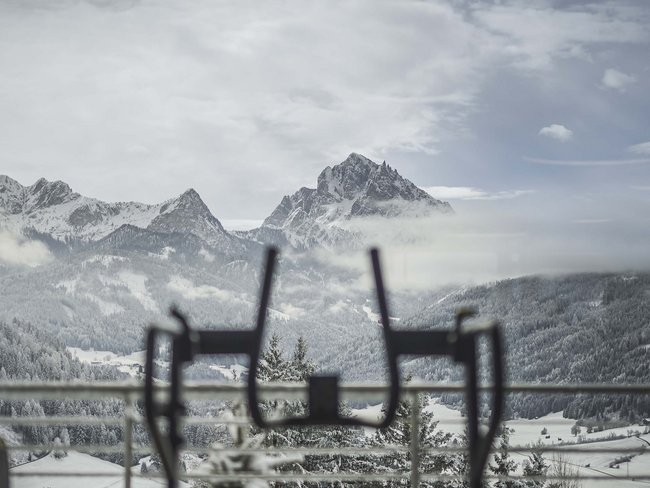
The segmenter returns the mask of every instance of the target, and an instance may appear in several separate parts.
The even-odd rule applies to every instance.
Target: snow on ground
[[[99,255],[92,256],[84,261],[83,264],[99,263],[105,266],[108,266],[114,262],[125,262],[129,260],[126,257],[113,255],[101,254],[97,254]]]
[[[88,293],[84,293],[83,297],[91,301],[96,304],[99,308],[103,316],[108,316],[125,311],[123,307],[116,303],[106,301],[100,298],[95,295]]]
[[[144,275],[139,274],[128,271],[122,271],[118,274],[120,279],[128,288],[131,293],[143,306],[146,310],[154,312],[160,312],[158,305],[146,288],[145,282],[149,279]]]
[[[519,474],[521,474],[521,465],[528,457],[528,453],[518,452],[517,448],[528,447],[540,443],[566,449],[578,447],[585,452],[563,454],[562,458],[569,468],[575,471],[574,476],[602,476],[603,480],[582,480],[582,488],[630,488],[650,485],[649,480],[625,480],[620,478],[630,476],[650,475],[650,434],[641,435],[641,439],[631,437],[615,440],[607,439],[612,436],[627,435],[629,431],[643,431],[643,427],[628,426],[587,434],[584,426],[579,437],[591,442],[576,444],[578,437],[571,434],[571,428],[577,421],[562,417],[562,412],[557,412],[535,419],[518,419],[507,421],[506,425],[511,429],[510,442],[512,459],[519,464]],[[433,413],[439,429],[457,436],[462,434],[467,420],[461,413],[442,404],[436,399],[430,399],[424,410]],[[382,403],[359,409],[352,409],[353,416],[375,421],[382,416]],[[621,463],[618,468],[610,467],[610,463],[624,455],[623,453],[607,453],[593,452],[599,449],[638,449],[638,453],[634,454],[630,462]],[[544,457],[550,465],[554,463],[553,453],[548,453]],[[374,429],[366,429],[366,435],[374,434]],[[548,429],[546,435],[540,434],[544,428]],[[572,443],[564,447],[559,444]]]
[[[292,318],[287,314],[278,310],[268,307],[268,313],[269,317],[274,318],[272,319],[288,321]]]
[[[511,430],[510,437],[510,446],[526,446],[535,444],[539,442],[546,445],[558,444],[564,442],[574,442],[575,438],[571,433],[571,427],[575,424],[576,420],[564,418],[562,412],[555,412],[536,419],[518,419],[507,421],[506,424]],[[547,429],[546,435],[541,435],[542,429]]]
[[[372,310],[370,306],[364,304],[362,307],[363,312],[364,311],[370,321],[374,322],[380,322],[380,314],[372,312]]]
[[[639,439],[635,437],[584,444],[579,446],[586,452],[576,453],[568,453],[564,456],[566,460],[577,472],[581,476],[602,476],[607,479],[601,481],[591,481],[582,483],[586,486],[609,487],[617,488],[622,487],[648,486],[648,480],[632,481],[619,478],[631,476],[650,475],[650,454],[648,450],[650,439],[650,435],[644,435]],[[610,453],[588,452],[598,449],[639,449],[638,454],[633,454],[630,462],[621,463],[614,467],[609,467],[613,460],[625,456],[622,454]]]
[[[459,411],[450,408],[442,404],[438,403],[437,399],[431,399],[424,409],[425,411],[433,413],[435,421],[438,421],[438,429],[455,435],[459,435],[463,432],[465,424],[465,420],[461,415]],[[357,409],[352,409],[352,416],[374,422],[383,417],[382,409],[383,405],[382,403],[370,405],[363,408]],[[366,430],[366,435],[372,435],[375,430],[370,428]]]
[[[66,347],[72,356],[87,364],[102,364],[115,366],[120,371],[135,376],[139,373],[144,366],[146,351],[137,351],[131,354],[124,356],[119,356],[115,353],[110,351],[98,351],[92,350],[88,351],[75,347]],[[157,360],[158,365],[164,363]]]
[[[71,294],[74,295],[79,281],[78,277],[72,280],[65,280],[61,281],[55,285],[55,288],[63,288],[67,294]]]
[[[465,428],[466,420],[461,414],[460,411],[452,409],[445,405],[440,403],[437,399],[430,399],[430,400],[424,410],[433,414],[434,420],[439,422],[438,429],[453,434],[454,436],[458,436],[462,434]]]
[[[11,488],[115,488],[123,486],[124,468],[116,464],[96,458],[92,456],[69,450],[67,456],[61,459],[56,459],[50,454],[36,461],[12,468],[10,472]],[[139,478],[140,466],[136,465],[131,470],[134,475],[131,486],[135,488],[160,488],[166,486],[164,478]],[[47,475],[43,473],[75,473],[75,476]],[[180,482],[179,487],[184,488],[188,487],[187,483]],[[104,476],[99,476],[93,473],[100,473]]]
[[[237,378],[241,378],[243,373],[248,372],[248,367],[237,364],[233,365],[228,367],[220,365],[210,365],[209,368],[213,370],[217,371],[222,374],[225,378],[233,380]]]

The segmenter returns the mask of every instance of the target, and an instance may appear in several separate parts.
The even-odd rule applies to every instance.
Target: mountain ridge
[[[284,196],[280,203],[263,222],[261,228],[242,232],[228,232],[213,214],[195,190],[190,188],[177,197],[158,204],[147,204],[136,202],[121,202],[109,203],[74,192],[67,183],[40,178],[33,185],[25,186],[8,176],[0,175],[0,226],[19,233],[51,237],[59,242],[86,245],[104,240],[114,232],[124,234],[123,225],[133,226],[156,233],[155,240],[160,242],[160,234],[174,235],[173,241],[178,242],[177,236],[193,234],[211,248],[223,250],[226,254],[241,254],[251,247],[271,244],[304,250],[316,247],[355,246],[363,242],[362,234],[347,227],[347,223],[355,218],[372,217],[398,218],[424,216],[433,213],[454,213],[449,203],[434,198],[398,173],[385,162],[378,164],[357,153],[351,153],[342,163],[324,168],[318,176],[316,188],[303,187],[293,194]]]
[[[248,245],[242,239],[227,232],[194,189],[190,188],[177,197],[158,204],[146,204],[138,202],[119,202],[109,203],[73,192],[69,185],[61,181],[50,182],[42,177],[32,185],[24,186],[8,176],[0,175],[0,223],[10,230],[25,234],[36,233],[49,236],[61,242],[77,242],[88,244],[102,241],[126,225],[161,234],[193,234],[211,247],[216,247],[229,252],[243,252]]]
[[[358,153],[351,153],[343,162],[334,166],[327,166],[318,176],[316,189],[303,187],[291,195],[285,195],[280,203],[258,228],[246,233],[250,238],[267,243],[283,244],[288,243],[297,249],[307,249],[319,246],[334,247],[340,244],[348,244],[356,240],[355,232],[345,228],[345,222],[356,218],[371,217],[420,217],[435,214],[451,214],[453,210],[450,204],[436,199],[402,176],[385,162],[378,164]]]

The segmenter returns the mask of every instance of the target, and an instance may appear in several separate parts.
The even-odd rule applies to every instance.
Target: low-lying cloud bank
[[[389,286],[402,290],[429,289],[448,284],[475,284],[532,274],[564,274],[568,273],[643,270],[650,270],[650,226],[632,218],[624,219],[558,220],[557,216],[537,217],[510,215],[497,217],[488,213],[476,212],[472,214],[408,219],[367,218],[350,221],[348,227],[368,236],[364,247],[376,246],[380,248],[385,278]],[[369,259],[365,251],[339,252],[333,253],[318,251],[319,259],[350,269],[355,268],[364,274],[358,283],[359,287],[371,288]]]
[[[8,231],[0,231],[0,263],[5,263],[13,265],[22,265],[32,267],[47,263],[52,260],[52,256],[47,247],[41,242],[28,240],[21,236],[12,233]]]

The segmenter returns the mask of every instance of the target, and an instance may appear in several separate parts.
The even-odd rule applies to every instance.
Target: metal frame
[[[103,383],[78,383],[58,382],[46,383],[16,382],[0,384],[0,395],[3,400],[58,399],[100,400],[109,397],[121,399],[125,405],[124,417],[58,417],[24,418],[0,417],[0,425],[95,425],[99,423],[122,424],[125,432],[123,442],[115,446],[86,445],[68,447],[79,452],[122,452],[127,460],[135,453],[149,454],[154,450],[149,446],[133,446],[131,432],[135,424],[144,424],[144,418],[136,412],[135,403],[143,400],[143,384],[135,382]],[[296,448],[288,449],[268,448],[246,449],[226,448],[223,452],[253,453],[328,454],[353,456],[372,453],[411,452],[412,468],[410,473],[361,474],[351,473],[277,473],[266,475],[216,475],[212,476],[182,475],[183,479],[211,479],[225,482],[258,479],[274,481],[353,481],[364,482],[408,479],[413,487],[424,481],[458,481],[458,477],[447,474],[420,473],[416,468],[423,454],[450,454],[466,452],[464,448],[452,447],[422,449],[415,437],[408,447],[387,447],[370,450],[366,448]],[[641,394],[650,395],[650,384],[620,385],[602,384],[545,385],[540,384],[513,384],[505,387],[506,393],[550,393],[571,394],[582,393]],[[219,384],[202,382],[183,385],[184,397],[190,400],[218,399],[223,400],[243,400],[246,395],[246,386],[241,384]],[[401,396],[417,403],[418,395],[447,392],[464,393],[466,385],[460,384],[409,384],[400,386]],[[386,385],[366,384],[345,384],[340,389],[350,400],[385,397],[389,389]],[[589,448],[589,444],[568,446],[550,446],[542,448],[543,453],[581,453],[588,449],[590,453],[639,454],[639,449]],[[262,385],[259,390],[270,395],[280,395],[286,399],[300,399],[304,393],[304,386],[293,384]],[[200,418],[188,417],[183,423],[249,424],[252,419]],[[115,476],[115,473],[43,473],[28,476]],[[60,449],[62,447],[52,445],[7,446],[8,450]],[[130,488],[135,476],[127,465],[122,474],[124,488]],[[418,408],[414,408],[411,420],[411,432],[415,433],[420,420]],[[154,390],[156,397],[169,395],[170,387],[156,384]],[[536,450],[526,446],[511,446],[511,452],[527,454]],[[580,476],[579,480],[607,480],[608,476]],[[633,476],[635,480],[650,481],[650,465],[648,473]],[[485,475],[486,480],[513,479],[518,477],[500,477]],[[206,452],[206,448],[187,447],[187,452]],[[10,481],[27,475],[10,471]],[[478,385],[479,391],[492,391],[492,385]],[[550,476],[545,476],[546,481],[561,480]],[[2,475],[0,471],[0,486],[2,486]],[[620,479],[631,479],[621,475]]]
[[[178,479],[176,461],[184,440],[179,429],[184,410],[181,394],[182,366],[202,354],[243,354],[249,357],[249,372],[247,382],[248,405],[254,424],[263,428],[286,426],[328,425],[386,428],[393,422],[400,400],[400,380],[398,360],[400,356],[448,356],[465,367],[465,400],[467,407],[469,466],[468,480],[471,488],[479,488],[490,448],[499,427],[503,410],[504,360],[500,328],[496,322],[469,329],[462,326],[464,319],[476,314],[472,309],[460,310],[456,316],[455,327],[449,330],[395,330],[391,328],[387,301],[377,248],[370,251],[389,373],[389,395],[383,419],[374,422],[340,415],[339,408],[340,389],[338,376],[309,376],[308,384],[307,416],[267,420],[260,411],[257,376],[266,320],[278,250],[272,246],[267,249],[256,328],[247,330],[234,330],[192,329],[185,316],[175,309],[170,311],[180,324],[179,332],[152,326],[147,333],[147,351],[145,365],[145,412],[149,430],[162,462],[168,481],[168,488],[176,488]],[[480,428],[478,397],[478,340],[485,335],[492,345],[492,375],[494,384],[488,429],[483,433]],[[154,374],[153,370],[157,339],[161,335],[171,336],[170,397],[165,403],[157,402],[153,399]],[[157,420],[164,420],[168,426],[167,434],[163,434]]]

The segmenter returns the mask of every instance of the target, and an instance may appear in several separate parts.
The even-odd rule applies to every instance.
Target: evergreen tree
[[[301,335],[297,341],[290,366],[290,375],[292,381],[306,381],[314,372],[316,368],[314,363],[307,359],[307,343]]]
[[[508,476],[516,470],[517,465],[511,458],[509,454],[509,441],[510,429],[504,426],[501,432],[498,450],[493,456],[494,464],[489,464],[488,469],[494,474],[498,476]],[[500,480],[495,482],[494,487],[497,488],[521,488],[521,482],[513,480]]]
[[[523,473],[524,477],[530,477],[541,478],[545,477],[549,467],[542,455],[542,444],[539,442],[523,465]],[[526,487],[533,488],[542,488],[545,484],[545,480],[542,479],[538,480],[527,480],[524,482]]]
[[[445,446],[449,441],[452,435],[444,433],[437,429],[438,422],[433,420],[433,414],[424,410],[426,403],[422,396],[418,396],[416,404],[406,401],[399,402],[394,421],[388,428],[377,430],[374,440],[375,445],[382,446],[393,446],[406,447],[411,445],[411,420],[413,408],[419,409],[419,431],[417,435],[420,448],[424,449]],[[411,468],[411,458],[410,453],[396,452],[387,456],[381,456],[374,470],[386,472],[399,471],[408,472]],[[454,461],[450,456],[438,454],[430,454],[422,453],[420,457],[420,468],[422,472],[429,474],[441,473],[452,468]],[[382,483],[382,486],[397,486],[404,485],[405,481]],[[428,482],[421,482],[421,486],[439,486]],[[407,378],[407,383],[411,378]]]
[[[257,376],[260,381],[269,382],[282,381],[286,381],[290,380],[288,373],[287,363],[282,356],[282,351],[279,345],[279,335],[273,334],[269,342],[269,348],[262,352]]]

